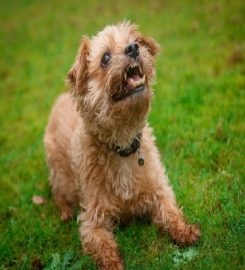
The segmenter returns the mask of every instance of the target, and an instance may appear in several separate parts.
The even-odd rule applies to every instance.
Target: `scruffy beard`
[[[80,108],[81,115],[85,123],[85,128],[100,140],[110,145],[116,144],[122,147],[126,147],[131,144],[134,137],[142,130],[145,125],[145,122],[150,106],[151,99],[153,95],[150,88],[147,84],[143,84],[144,90],[138,90],[137,86],[129,92],[125,92],[128,94],[122,94],[125,96],[119,100],[117,100],[103,90],[101,95],[98,98],[96,102],[88,102],[86,107]]]

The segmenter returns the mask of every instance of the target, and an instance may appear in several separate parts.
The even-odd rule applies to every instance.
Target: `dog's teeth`
[[[144,74],[142,78],[138,80],[134,80],[133,78],[130,78],[127,80],[129,85],[131,89],[135,88],[145,83],[145,76]]]
[[[139,68],[140,74],[142,74],[142,69],[140,65]]]
[[[124,73],[124,78],[126,82],[127,79],[127,73]]]
[[[145,80],[145,76],[144,75],[138,83],[138,85],[140,85],[144,84]]]
[[[136,86],[136,83],[135,82],[131,77],[129,81],[130,82],[130,86],[133,88],[137,87]]]

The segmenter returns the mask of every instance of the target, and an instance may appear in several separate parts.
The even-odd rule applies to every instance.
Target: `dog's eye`
[[[108,52],[104,53],[104,55],[102,56],[101,63],[102,68],[103,67],[107,66],[107,65],[109,62],[111,58],[111,54]]]

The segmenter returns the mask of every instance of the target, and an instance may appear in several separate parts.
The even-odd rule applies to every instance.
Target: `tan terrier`
[[[190,245],[196,242],[200,235],[199,229],[194,225],[187,224],[181,211],[177,206],[174,194],[160,160],[160,156],[155,144],[151,129],[146,121],[153,93],[151,87],[154,77],[154,68],[155,58],[159,50],[159,46],[153,39],[143,36],[138,30],[136,26],[126,22],[107,27],[91,39],[84,36],[74,64],[68,74],[70,92],[60,96],[53,107],[47,128],[44,140],[48,165],[50,170],[50,181],[55,202],[61,210],[61,220],[68,220],[72,215],[72,206],[81,205],[81,212],[78,218],[81,223],[80,233],[85,253],[91,254],[96,262],[105,270],[123,269],[123,264],[113,234],[113,229],[116,223],[134,216],[148,215],[152,220],[162,231],[167,230],[172,238],[181,245]]]

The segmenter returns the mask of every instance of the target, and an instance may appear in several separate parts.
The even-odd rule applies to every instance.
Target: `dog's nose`
[[[132,43],[130,44],[126,47],[124,53],[125,51],[125,54],[133,58],[136,58],[139,54],[139,47],[137,43]]]

